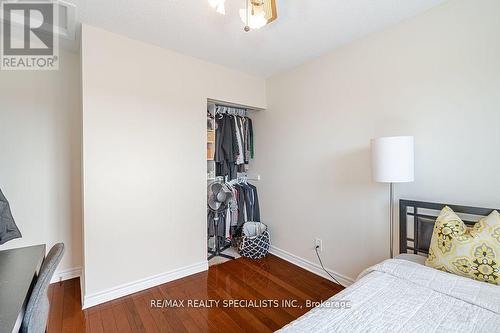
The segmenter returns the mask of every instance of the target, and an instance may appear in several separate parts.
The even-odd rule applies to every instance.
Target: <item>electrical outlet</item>
[[[318,248],[318,252],[322,252],[323,251],[322,240],[323,239],[317,238],[315,240],[315,248]]]

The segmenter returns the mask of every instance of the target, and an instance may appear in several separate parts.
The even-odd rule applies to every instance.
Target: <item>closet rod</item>
[[[208,98],[207,101],[210,104],[218,105],[223,106],[238,108],[246,109],[249,111],[261,111],[266,110],[263,108],[255,107],[241,104],[228,102],[220,100],[212,99]]]
[[[248,177],[238,177],[235,179],[240,178],[245,178],[250,181],[260,181],[261,179],[261,175],[254,175],[256,176]],[[207,177],[208,182],[209,181],[218,180],[222,179],[223,181],[224,177],[222,176],[218,176],[216,177]]]
[[[246,109],[230,107],[218,105],[216,105],[216,114],[227,114],[239,116],[244,116],[244,117],[248,116],[248,110]]]

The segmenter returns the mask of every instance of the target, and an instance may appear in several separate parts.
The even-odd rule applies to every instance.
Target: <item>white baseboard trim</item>
[[[307,270],[315,274],[325,278],[331,281],[331,277],[324,271],[320,265],[299,257],[286,251],[271,245],[269,252],[274,255],[283,259],[291,263]],[[327,269],[329,273],[333,275],[342,285],[346,287],[354,283],[354,279],[341,274],[329,269]]]
[[[83,309],[91,307],[125,296],[165,283],[181,278],[197,273],[208,270],[208,261],[204,261],[202,262],[153,276],[128,283],[96,293],[84,296]]]
[[[52,278],[50,283],[55,283],[75,278],[80,277],[82,273],[82,268],[80,267],[75,267],[77,268],[72,268],[60,270],[57,270],[54,274]]]

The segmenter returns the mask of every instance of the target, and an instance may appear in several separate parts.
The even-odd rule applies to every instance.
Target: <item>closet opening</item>
[[[262,177],[251,168],[251,162],[258,153],[254,144],[256,131],[252,119],[252,113],[260,110],[240,105],[212,100],[207,100],[207,256],[210,266],[240,257],[241,244],[245,230],[252,222],[261,222],[258,192],[258,183]]]

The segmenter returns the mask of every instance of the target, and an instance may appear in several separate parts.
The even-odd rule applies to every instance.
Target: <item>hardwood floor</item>
[[[212,267],[206,272],[200,273],[81,311],[79,279],[74,279],[50,285],[49,294],[51,307],[47,332],[51,333],[68,332],[238,332],[270,332],[278,329],[307,312],[306,300],[315,301],[325,300],[340,291],[342,287],[274,256],[270,255],[261,260],[238,259]],[[188,300],[211,300],[219,300],[219,307],[203,308],[188,307]],[[152,307],[151,302],[155,300],[184,300],[184,307]],[[252,300],[251,307],[228,306],[228,300],[236,300],[240,302]],[[296,300],[298,303],[289,303],[287,307],[282,306],[281,300]],[[280,307],[264,307],[265,302]]]

